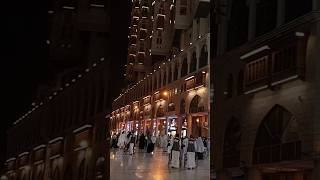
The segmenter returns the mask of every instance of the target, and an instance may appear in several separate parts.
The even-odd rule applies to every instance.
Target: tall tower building
[[[171,47],[172,42],[170,41],[173,34],[174,4],[172,0],[167,1],[159,0],[133,0],[132,9],[131,23],[130,27],[128,50],[128,59],[126,77],[129,83],[136,82],[144,78],[146,74],[152,71],[154,65],[164,60],[168,57]]]

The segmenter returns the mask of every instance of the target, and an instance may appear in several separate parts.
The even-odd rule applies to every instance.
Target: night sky
[[[47,38],[47,7],[45,2],[37,1],[22,1],[19,3],[16,1],[7,1],[6,5],[2,4],[2,8],[0,12],[1,34],[1,50],[0,54],[1,66],[0,76],[1,86],[1,105],[0,132],[0,170],[5,154],[5,132],[8,127],[31,107],[31,104],[36,95],[37,85],[50,81],[52,76],[51,70],[48,66],[47,53],[47,44],[45,43]],[[118,95],[120,90],[123,85],[124,64],[126,63],[128,26],[131,8],[128,0],[112,0],[111,17],[111,34],[112,52],[111,54],[113,74],[114,79],[112,92],[112,96]]]

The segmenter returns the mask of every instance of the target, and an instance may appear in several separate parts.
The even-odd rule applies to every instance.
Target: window
[[[168,70],[168,83],[171,83],[172,81],[172,68],[170,63]]]
[[[208,55],[207,46],[205,45],[203,45],[201,49],[200,60],[199,64],[199,68],[201,68],[207,65],[208,63]]]
[[[256,21],[256,36],[259,36],[270,31],[276,27],[277,19],[277,15],[276,11],[277,7],[277,0],[259,0],[261,1],[257,4],[256,13],[257,18]]]
[[[191,61],[190,66],[190,73],[196,71],[197,65],[197,59],[196,52],[193,52]]]
[[[175,82],[178,78],[179,68],[179,66],[177,62],[174,66],[174,75],[173,79]]]
[[[182,62],[181,77],[183,77],[187,75],[188,71],[188,69],[187,58],[184,58]]]
[[[167,78],[166,74],[166,70],[164,70],[163,73],[163,86],[167,85],[166,84],[166,78]]]
[[[186,15],[187,13],[187,8],[185,7],[181,7],[180,10],[180,15]]]
[[[231,13],[230,18],[228,24],[228,30],[227,49],[229,50],[241,45],[246,42],[247,42],[248,38],[248,26],[249,14],[249,10],[246,3],[248,1],[244,0],[235,0],[237,1],[232,1]]]

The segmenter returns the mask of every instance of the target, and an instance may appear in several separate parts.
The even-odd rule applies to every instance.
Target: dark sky
[[[5,132],[9,125],[29,109],[36,94],[37,85],[50,80],[50,68],[48,68],[47,53],[47,46],[45,42],[47,38],[47,7],[44,1],[14,1],[5,1],[8,3],[0,5],[4,8],[0,10],[1,36],[0,60],[1,64],[0,78],[1,86],[1,105],[0,132],[0,164],[3,159],[5,154]],[[114,84],[113,93],[114,96],[118,94],[121,86],[123,86],[123,81],[124,65],[126,61],[127,47],[128,20],[130,16],[130,1],[126,0],[113,0],[111,11],[111,31],[112,55],[113,77],[118,77]]]

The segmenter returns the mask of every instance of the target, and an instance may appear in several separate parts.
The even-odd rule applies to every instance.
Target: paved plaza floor
[[[118,150],[111,150],[110,157],[110,174],[111,180],[141,180],[139,179],[148,180],[210,180],[210,166],[209,157],[203,160],[198,160],[198,166],[196,169],[190,170],[182,168],[178,169],[169,168],[168,163],[168,154],[160,149],[156,149],[153,154],[142,152],[137,152],[132,156],[125,153],[121,150],[117,149]]]

